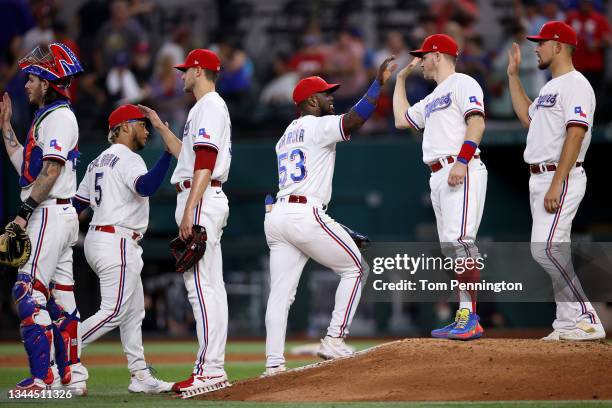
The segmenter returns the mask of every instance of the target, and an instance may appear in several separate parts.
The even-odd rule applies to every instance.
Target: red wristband
[[[217,156],[217,152],[214,148],[210,147],[200,147],[195,150],[196,157],[194,165],[194,171],[202,169],[208,169],[212,172],[215,166]]]
[[[458,156],[457,160],[462,163],[467,164],[471,160],[474,155],[477,148],[477,144],[469,140],[464,142]]]

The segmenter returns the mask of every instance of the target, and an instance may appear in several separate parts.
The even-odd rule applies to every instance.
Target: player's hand
[[[25,229],[27,225],[27,221],[23,218],[19,216],[17,216],[13,221],[19,225],[24,229]]]
[[[521,61],[521,53],[519,45],[517,43],[513,43],[511,48],[508,52],[508,62],[507,75],[509,76],[518,75]]]
[[[395,55],[391,55],[390,57],[386,58],[380,66],[378,70],[377,76],[376,78],[381,85],[381,86],[385,84],[388,80],[397,67],[397,64],[391,64],[391,62],[395,60]]]
[[[12,115],[12,104],[11,99],[8,92],[4,92],[0,101],[0,124],[3,125],[9,123],[11,119]]]
[[[453,166],[449,174],[448,180],[448,184],[453,187],[462,184],[466,175],[467,171],[467,165],[457,161]]]
[[[157,129],[164,127],[164,124],[159,117],[155,110],[140,104],[136,105],[150,122],[152,126]]]
[[[191,237],[192,233],[193,221],[194,216],[193,215],[193,211],[189,210],[185,210],[181,223],[179,227],[179,236],[183,241],[187,241]]]
[[[547,212],[551,213],[555,213],[559,209],[560,205],[560,199],[562,191],[562,184],[558,183],[552,183],[544,198],[544,206]]]
[[[397,77],[398,78],[405,80],[410,73],[415,69],[415,67],[419,65],[421,61],[421,58],[416,57],[411,60],[411,61],[408,65],[398,72]]]

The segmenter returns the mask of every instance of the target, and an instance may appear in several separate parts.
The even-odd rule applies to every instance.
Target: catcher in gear
[[[12,267],[21,267],[27,262],[31,254],[31,242],[25,230],[18,224],[13,221],[6,226],[5,231],[0,237],[0,264]]]
[[[19,175],[22,205],[13,223],[25,230],[32,244],[32,253],[20,267],[12,295],[21,321],[21,334],[29,360],[31,376],[18,383],[15,389],[30,390],[67,386],[76,395],[85,394],[88,374],[79,359],[80,337],[78,333],[79,317],[73,293],[72,248],[78,237],[78,221],[76,212],[70,201],[76,190],[76,166],[78,155],[78,124],[70,103],[69,88],[73,77],[83,72],[80,62],[69,47],[59,42],[36,48],[19,61],[19,67],[28,77],[25,88],[29,101],[38,108],[23,147],[19,142],[11,125],[12,107],[10,96],[5,92],[0,103],[0,119],[5,147],[11,162]],[[21,234],[10,224],[6,235],[8,252],[18,242],[24,242]]]

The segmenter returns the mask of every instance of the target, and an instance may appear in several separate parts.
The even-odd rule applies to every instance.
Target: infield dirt
[[[546,400],[571,400],[612,399],[612,343],[598,343],[543,342],[538,340],[486,339],[468,342],[428,339],[406,339],[379,346],[351,357],[322,363],[266,378],[258,378],[235,382],[232,387],[194,398],[211,400],[288,401],[411,401]]]

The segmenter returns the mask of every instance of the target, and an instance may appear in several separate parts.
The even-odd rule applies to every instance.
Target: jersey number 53
[[[306,177],[307,173],[305,165],[306,157],[303,151],[299,149],[295,149],[288,153],[288,152],[278,155],[279,188],[283,188],[287,182],[289,177],[293,183],[299,183]]]

